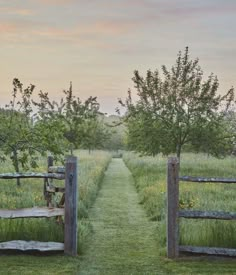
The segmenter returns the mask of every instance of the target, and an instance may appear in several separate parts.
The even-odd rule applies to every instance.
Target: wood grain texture
[[[71,157],[68,157],[66,162],[65,183],[65,208],[64,231],[64,245],[65,243],[64,253],[68,255],[75,256],[77,255],[77,214],[78,200],[77,189],[78,191],[77,182],[77,158],[73,156],[69,156]]]
[[[22,250],[20,251],[35,250],[44,252],[47,251],[63,251],[64,249],[64,245],[63,243],[53,242],[47,242],[29,241],[16,240],[14,241],[4,242],[0,243],[0,249],[3,250]]]
[[[234,256],[236,256],[236,249],[223,248],[209,247],[203,247],[185,246],[179,246],[179,251],[183,252],[187,252],[203,254],[216,255]]]
[[[178,183],[179,175],[179,162],[177,158],[168,158],[167,177],[167,230],[167,257],[170,258],[174,258],[178,257],[178,251],[179,233],[178,216],[179,194],[179,181]]]
[[[34,218],[45,217],[50,218],[48,217],[63,216],[64,214],[64,209],[62,208],[43,208],[33,207],[35,208],[31,208],[15,209],[14,210],[8,209],[0,209],[0,218],[16,219],[17,218]]]

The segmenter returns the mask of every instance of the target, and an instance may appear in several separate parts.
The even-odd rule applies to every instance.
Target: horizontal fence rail
[[[214,211],[186,210],[179,210],[179,182],[182,181],[186,182],[209,183],[236,183],[236,178],[222,178],[212,177],[208,178],[204,177],[179,176],[179,162],[177,158],[169,158],[167,168],[167,258],[176,258],[179,256],[179,252],[187,252],[203,254],[232,256],[236,256],[236,249],[221,248],[211,247],[179,246],[179,218],[196,219],[207,219],[230,220],[236,220],[236,213],[232,212]]]
[[[65,174],[65,167],[61,166],[49,166],[48,169],[49,174],[50,173],[54,173]]]
[[[3,173],[5,174],[0,174],[0,179],[9,179],[26,178],[47,178],[60,180],[64,180],[65,178],[66,177],[62,174],[54,173]]]
[[[64,212],[65,212],[63,208],[42,208],[34,207],[34,208],[14,209],[15,210],[7,209],[0,209],[0,218],[16,219],[17,218],[36,218],[47,217],[45,218],[60,216],[64,216]]]
[[[46,242],[28,241],[17,240],[15,241],[4,242],[0,243],[0,249],[3,250],[19,250],[24,251],[35,250],[43,252],[50,251],[63,251],[64,249],[64,243],[54,242]]]
[[[236,213],[232,212],[211,211],[206,211],[188,210],[182,210],[180,211],[178,216],[184,218],[199,219],[211,219],[228,220],[236,220]]]
[[[181,176],[180,178],[179,176],[179,181],[193,182],[208,183],[236,183],[236,178],[217,178],[213,177],[209,178],[201,177],[183,176]]]
[[[236,249],[225,248],[209,247],[204,247],[186,246],[179,246],[179,251],[184,252],[196,253],[201,254],[217,255],[230,256],[236,256]]]

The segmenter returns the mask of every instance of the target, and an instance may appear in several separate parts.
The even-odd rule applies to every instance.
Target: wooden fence
[[[201,177],[179,176],[179,162],[177,158],[169,158],[168,162],[167,173],[167,254],[168,258],[176,258],[179,256],[179,252],[186,252],[206,254],[219,255],[236,256],[236,249],[232,249],[212,247],[205,247],[183,246],[179,246],[179,218],[196,219],[209,219],[232,220],[236,220],[236,213],[216,211],[179,210],[179,182],[182,181],[194,182],[203,183],[209,182],[216,183],[236,183],[236,179],[216,178],[205,178]]]
[[[40,178],[44,179],[44,187],[43,191],[47,206],[48,207],[39,207],[20,209],[0,209],[0,219],[32,218],[47,217],[45,218],[56,217],[64,224],[64,243],[52,242],[27,241],[19,240],[4,242],[0,242],[0,250],[9,250],[9,249],[26,251],[28,250],[51,251],[64,251],[65,254],[73,256],[77,255],[77,205],[78,201],[77,194],[78,187],[77,186],[77,158],[72,156],[71,156],[66,159],[65,167],[59,167],[53,166],[53,161],[52,157],[48,157],[48,173],[13,173],[0,174],[0,179],[34,178]],[[52,202],[52,195],[58,192],[62,193],[61,200],[57,206],[58,207],[53,207]],[[55,187],[53,184],[53,179],[66,181],[64,187]],[[63,222],[62,216],[64,216],[64,220]]]

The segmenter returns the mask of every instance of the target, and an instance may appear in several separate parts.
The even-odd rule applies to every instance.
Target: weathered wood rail
[[[176,258],[179,256],[179,252],[187,252],[204,254],[215,255],[236,256],[236,249],[209,247],[179,246],[179,218],[196,219],[208,219],[231,220],[236,220],[236,213],[229,212],[215,211],[182,210],[179,210],[179,182],[182,181],[188,182],[207,183],[225,183],[230,184],[236,183],[236,178],[217,178],[213,177],[209,178],[201,177],[179,176],[179,162],[177,158],[169,158],[167,168],[167,258]]]
[[[205,182],[210,183],[236,183],[236,178],[218,178],[210,177],[212,178],[200,177],[183,176],[182,176],[178,178],[180,179],[178,180],[183,181],[190,182],[207,183]]]
[[[64,225],[64,243],[52,242],[45,242],[17,240],[6,242],[0,242],[0,250],[4,250],[9,249],[26,251],[28,250],[51,251],[64,251],[65,254],[73,256],[77,255],[77,208],[78,200],[77,173],[78,175],[77,166],[77,158],[73,156],[66,158],[65,167],[59,167],[53,166],[53,161],[52,157],[48,157],[48,173],[10,173],[0,174],[0,179],[31,178],[44,178],[44,188],[43,190],[45,199],[48,207],[40,207],[17,209],[0,209],[0,219],[34,218],[38,218],[47,217],[45,218],[57,217]],[[52,202],[52,196],[57,192],[61,192],[62,194],[61,200],[56,208]],[[57,187],[53,185],[53,179],[60,180],[64,180],[65,184],[64,187]]]
[[[205,211],[187,210],[182,210],[180,211],[179,212],[178,217],[186,218],[199,219],[212,219],[229,220],[236,220],[236,213],[229,212],[215,211]]]
[[[9,209],[0,209],[0,218],[14,219],[19,218],[34,218],[32,217],[39,218],[44,217],[48,218],[58,216],[64,216],[64,209],[62,208],[42,208],[34,207],[34,208],[14,209],[15,210]]]
[[[27,241],[17,240],[19,241],[14,241],[4,242],[0,243],[0,249],[3,250],[19,250],[24,251],[33,250],[37,250],[42,252],[49,251],[63,251],[64,249],[64,243],[54,242],[43,242],[31,241]]]
[[[61,166],[49,166],[48,168],[48,172],[51,173],[65,174],[65,167]]]
[[[54,173],[6,173],[4,174],[0,174],[0,179],[9,179],[26,178],[48,178],[52,179],[63,180],[65,179],[65,175]]]
[[[198,253],[201,254],[217,255],[226,256],[236,256],[236,249],[225,248],[209,247],[203,247],[185,246],[179,246],[179,251],[182,252]]]

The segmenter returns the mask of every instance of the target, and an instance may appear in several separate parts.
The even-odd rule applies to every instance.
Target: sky
[[[118,98],[125,98],[130,87],[135,95],[132,79],[134,70],[139,70],[141,74],[145,74],[148,69],[160,69],[162,64],[168,67],[174,64],[179,51],[183,51],[188,45],[191,59],[199,58],[199,63],[203,70],[205,79],[212,72],[217,75],[220,83],[219,93],[223,94],[229,90],[232,86],[236,87],[236,0],[102,0],[0,0],[0,58],[1,62],[0,71],[0,105],[4,106],[11,98],[13,78],[17,77],[26,87],[30,84],[36,85],[36,94],[41,90],[48,93],[53,100],[60,100],[63,90],[68,88],[72,80],[74,94],[84,100],[90,96],[97,96],[103,112],[114,114],[117,106]]]

